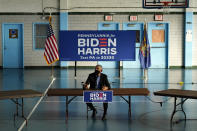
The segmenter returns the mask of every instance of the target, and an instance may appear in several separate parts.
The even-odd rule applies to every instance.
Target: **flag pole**
[[[74,66],[75,74],[75,80],[77,76],[77,61],[75,61],[75,68]]]
[[[148,69],[145,68],[144,71],[144,83],[147,83],[148,77]]]
[[[143,69],[144,71],[144,83],[147,83],[148,77],[148,73],[147,75],[148,69],[149,68],[145,68]],[[145,17],[145,22],[144,35],[145,37],[147,30],[146,19]],[[147,51],[147,47],[146,45],[146,49]],[[147,38],[146,39],[147,41]]]
[[[53,33],[52,24],[52,19],[51,12],[49,12],[50,14],[48,21],[49,20],[48,32],[47,37],[45,42],[45,46],[44,57],[48,65],[51,65],[51,78],[54,78],[54,66],[52,64],[57,61],[59,60],[58,46],[57,43],[54,32]]]
[[[51,63],[51,78],[54,78],[53,73],[53,68],[54,68]]]
[[[146,68],[142,69],[144,70],[144,83],[148,82],[147,81],[146,72]],[[146,24],[146,17],[145,20],[145,26],[143,34],[144,32],[144,36],[145,36],[145,32]]]
[[[51,78],[53,79],[54,78],[53,73],[54,72],[53,69],[54,71],[53,62],[51,65]],[[50,25],[53,25],[51,23],[52,19],[51,12],[48,13],[50,13],[49,20]]]

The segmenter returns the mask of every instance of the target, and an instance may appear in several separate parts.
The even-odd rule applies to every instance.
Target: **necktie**
[[[97,79],[96,88],[99,89],[100,76],[98,76]]]

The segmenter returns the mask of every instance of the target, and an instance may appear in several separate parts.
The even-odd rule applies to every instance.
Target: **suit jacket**
[[[96,89],[97,81],[97,77],[98,77],[95,73],[91,73],[91,75],[90,73],[85,83],[86,84],[90,84],[90,89]],[[106,75],[102,73],[101,73],[100,77],[99,88],[101,90],[103,86],[106,86],[110,89],[111,88],[109,83],[108,80],[107,75]]]

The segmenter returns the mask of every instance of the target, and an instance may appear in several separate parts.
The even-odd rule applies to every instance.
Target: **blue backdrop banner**
[[[60,62],[61,61],[135,61],[135,49],[136,31],[130,31],[132,30],[128,31],[60,31],[59,36],[60,36],[59,41]]]

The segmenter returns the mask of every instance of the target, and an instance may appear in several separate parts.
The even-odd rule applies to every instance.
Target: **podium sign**
[[[99,91],[98,90],[96,91],[85,91],[83,92],[84,102],[112,102],[113,91],[101,91],[103,90]]]

